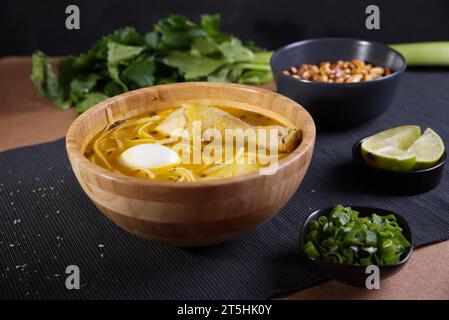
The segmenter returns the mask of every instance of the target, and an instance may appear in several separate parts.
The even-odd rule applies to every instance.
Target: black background
[[[449,40],[449,0],[439,0],[414,1],[406,0],[233,0],[161,0],[157,1],[131,0],[1,0],[0,5],[0,56],[11,55],[28,55],[38,48],[51,55],[65,55],[71,53],[78,53],[89,48],[92,43],[101,36],[125,25],[135,26],[142,34],[151,29],[154,23],[170,14],[183,14],[196,21],[200,13],[222,13],[222,29],[246,40],[252,40],[269,49],[275,49],[287,43],[307,38],[327,36],[348,36],[391,43],[438,40]],[[370,3],[380,6],[381,18],[381,30],[367,30],[365,26],[365,9]],[[67,30],[65,26],[65,8],[70,4],[77,4],[81,12],[81,30]]]

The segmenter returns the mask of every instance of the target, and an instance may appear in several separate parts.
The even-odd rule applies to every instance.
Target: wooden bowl
[[[268,90],[235,84],[190,82],[149,87],[125,93],[98,104],[77,118],[69,128],[66,139],[67,152],[74,172],[84,191],[101,211],[117,224],[132,233],[144,238],[180,246],[202,246],[218,244],[238,237],[254,229],[276,214],[296,191],[308,168],[312,156],[315,139],[315,125],[310,115],[300,105],[286,97]],[[183,102],[210,102],[220,105],[234,107],[244,104],[254,105],[275,111],[283,115],[303,131],[303,140],[296,150],[279,162],[278,169],[273,175],[261,175],[257,172],[232,178],[193,183],[186,183],[145,180],[115,173],[92,163],[82,154],[90,140],[110,123],[130,117],[179,105]]]

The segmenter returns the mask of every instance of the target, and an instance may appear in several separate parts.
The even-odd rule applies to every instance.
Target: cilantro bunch
[[[152,31],[142,36],[132,27],[123,27],[97,41],[88,51],[77,56],[71,55],[57,63],[40,51],[36,51],[33,55],[32,79],[41,97],[52,100],[56,107],[63,109],[75,106],[77,112],[81,113],[97,103],[110,97],[130,90],[153,85],[186,81],[207,81],[234,82],[246,84],[261,84],[273,81],[269,62],[272,53],[259,48],[251,43],[245,43],[234,36],[220,31],[220,15],[202,15],[199,24],[195,24],[183,16],[173,15],[158,22]]]

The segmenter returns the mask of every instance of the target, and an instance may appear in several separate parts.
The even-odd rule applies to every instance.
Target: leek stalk
[[[449,41],[442,41],[438,42],[427,42],[413,43],[395,44],[389,46],[402,54],[405,58],[408,66],[449,66]]]

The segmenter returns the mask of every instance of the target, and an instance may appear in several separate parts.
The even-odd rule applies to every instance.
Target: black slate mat
[[[264,226],[238,240],[219,246],[200,249],[179,249],[142,240],[123,231],[112,223],[95,208],[80,188],[70,168],[63,140],[0,153],[0,299],[73,299],[77,298],[96,299],[261,299],[303,288],[326,280],[307,264],[298,253],[297,239],[299,227],[309,213],[316,209],[341,203],[347,205],[367,205],[387,208],[404,215],[411,224],[417,246],[449,239],[449,183],[447,166],[441,185],[429,193],[411,197],[386,196],[372,191],[368,182],[361,184],[351,172],[351,145],[359,138],[390,127],[406,124],[420,124],[424,130],[428,125],[438,132],[449,145],[449,72],[410,72],[406,74],[395,102],[385,114],[368,124],[342,132],[327,132],[319,134],[311,167],[299,190],[277,216]],[[68,291],[65,286],[65,267],[73,264],[80,268],[82,289]]]

